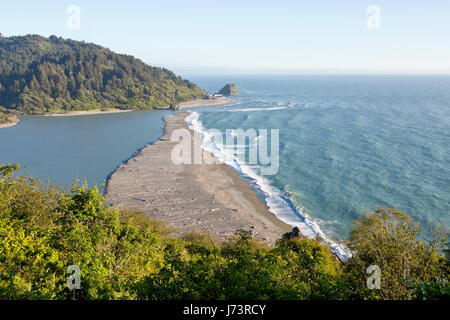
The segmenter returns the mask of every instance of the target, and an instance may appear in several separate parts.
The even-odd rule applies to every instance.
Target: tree
[[[21,114],[39,114],[75,110],[106,109],[120,107],[124,109],[150,109],[169,106],[174,98],[178,102],[208,97],[206,93],[196,85],[180,78],[169,70],[152,67],[133,57],[114,53],[107,49],[93,44],[64,39],[53,36],[49,38],[33,35],[19,37],[0,38],[0,105],[17,111]]]
[[[351,232],[348,246],[354,253],[346,267],[346,273],[351,290],[355,298],[384,299],[409,299],[414,298],[414,287],[419,283],[430,283],[435,282],[439,279],[448,279],[448,272],[446,268],[445,259],[441,252],[446,237],[440,237],[430,242],[426,242],[419,237],[423,234],[418,225],[413,222],[409,216],[395,209],[385,207],[381,207],[372,212],[367,212],[364,217],[357,220]],[[381,270],[381,290],[369,290],[366,286],[367,268],[372,265],[377,265]]]
[[[358,220],[352,230],[348,243],[354,254],[343,268],[327,246],[318,239],[295,238],[279,240],[275,246],[269,246],[252,238],[249,233],[240,230],[233,236],[222,242],[207,234],[195,232],[174,239],[164,223],[150,219],[142,213],[131,210],[118,210],[109,206],[98,189],[75,183],[70,191],[65,190],[16,173],[18,164],[0,165],[0,299],[312,299],[448,299],[450,295],[448,263],[440,251],[446,239],[440,236],[430,242],[421,241],[419,228],[406,215],[395,209],[379,208]],[[367,266],[378,265],[381,269],[381,290],[371,290],[366,288]],[[71,291],[66,287],[67,266],[78,265],[81,273],[81,290]]]

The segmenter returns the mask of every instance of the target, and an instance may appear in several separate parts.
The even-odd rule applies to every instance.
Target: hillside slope
[[[15,37],[0,37],[0,113],[31,114],[39,114],[86,110],[115,108],[141,110],[165,107],[180,102],[207,97],[206,93],[194,84],[177,76],[172,71],[147,65],[140,60],[128,55],[117,54],[106,48],[94,44],[65,39],[54,36],[48,38],[36,35]]]

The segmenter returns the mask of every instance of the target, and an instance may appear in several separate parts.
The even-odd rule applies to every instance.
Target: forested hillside
[[[166,107],[178,102],[207,97],[206,93],[194,84],[177,76],[169,70],[150,66],[131,56],[114,53],[108,49],[94,44],[65,39],[54,36],[47,38],[35,34],[17,37],[0,37],[0,112],[5,119],[5,113],[1,106],[16,114],[40,114],[84,110],[117,108],[126,109],[148,109]]]

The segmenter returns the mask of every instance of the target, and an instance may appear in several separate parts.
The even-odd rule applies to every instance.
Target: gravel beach
[[[291,231],[291,227],[278,219],[269,211],[267,205],[260,201],[256,193],[245,180],[239,178],[238,173],[231,168],[223,164],[174,164],[171,159],[171,154],[176,142],[170,142],[171,133],[176,129],[183,128],[190,131],[192,139],[199,139],[198,135],[189,130],[184,120],[188,113],[184,112],[169,115],[164,118],[165,124],[165,134],[153,144],[145,146],[130,159],[118,167],[109,177],[105,190],[105,195],[108,202],[120,208],[138,209],[146,213],[149,217],[164,221],[170,226],[174,227],[178,236],[191,231],[199,231],[211,233],[221,239],[225,239],[240,229],[249,231],[255,238],[270,244],[281,238],[283,233]]]
[[[180,103],[176,105],[174,109],[178,110],[183,109],[185,109],[197,107],[207,107],[214,106],[227,105],[234,104],[237,102],[236,101],[228,99],[224,97],[216,97],[218,98],[204,99],[198,99]]]

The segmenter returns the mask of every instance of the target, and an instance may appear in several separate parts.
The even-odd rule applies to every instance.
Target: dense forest
[[[14,110],[9,110],[0,106],[0,124],[9,123],[11,123],[17,121],[17,116],[16,118]]]
[[[320,240],[295,237],[280,239],[276,245],[270,247],[253,239],[247,232],[237,230],[236,235],[222,242],[207,234],[190,232],[181,239],[171,236],[171,230],[161,222],[150,219],[141,213],[130,210],[118,210],[108,205],[97,189],[75,183],[71,192],[16,173],[18,165],[0,165],[0,299],[268,299],[446,299],[450,298],[449,271],[450,265],[445,235],[437,233],[433,241],[427,242],[422,239],[420,228],[406,215],[394,209],[382,207],[370,212],[355,222],[347,243],[354,256],[342,264]],[[81,287],[69,290],[67,268],[74,265],[79,266]],[[378,266],[381,272],[380,287],[368,289],[368,266]]]
[[[85,110],[118,108],[139,110],[166,107],[179,102],[208,97],[206,93],[194,84],[177,76],[172,72],[163,68],[149,66],[132,56],[114,53],[110,50],[94,44],[65,39],[54,36],[48,38],[36,35],[5,37],[0,36],[0,121],[4,121],[13,114],[41,114]]]

